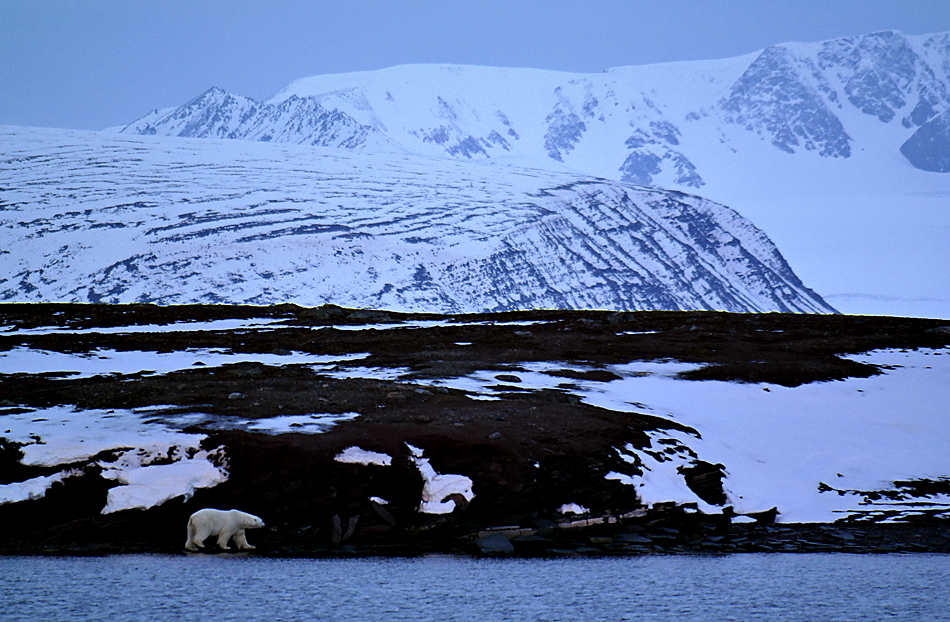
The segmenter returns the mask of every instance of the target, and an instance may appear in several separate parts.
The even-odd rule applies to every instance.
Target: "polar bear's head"
[[[232,512],[236,512],[239,517],[239,522],[242,528],[246,529],[261,528],[265,526],[264,521],[260,518],[254,515],[236,510],[232,510]]]

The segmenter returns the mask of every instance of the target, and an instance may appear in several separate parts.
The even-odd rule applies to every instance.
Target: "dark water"
[[[926,555],[742,554],[722,557],[666,556],[630,558],[541,560],[492,560],[440,557],[409,559],[297,560],[207,556],[118,556],[99,558],[0,558],[0,620],[339,620],[348,622],[414,620],[485,622],[496,620],[789,620],[950,620],[950,555]]]

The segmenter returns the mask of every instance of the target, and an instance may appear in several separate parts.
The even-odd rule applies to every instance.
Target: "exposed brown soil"
[[[234,364],[220,368],[196,367],[163,375],[145,374],[80,377],[0,373],[0,416],[25,409],[68,404],[81,408],[124,409],[173,404],[177,412],[206,414],[206,422],[192,429],[208,434],[205,447],[225,446],[231,475],[226,483],[152,509],[100,515],[109,485],[93,471],[54,485],[43,499],[0,506],[0,520],[5,532],[0,553],[181,551],[188,516],[201,507],[237,508],[262,516],[269,527],[247,534],[257,553],[277,555],[405,554],[429,551],[478,552],[474,542],[495,527],[520,527],[533,533],[506,532],[520,554],[587,549],[601,553],[678,550],[727,550],[742,531],[746,542],[765,542],[777,528],[730,526],[719,518],[693,519],[675,509],[644,514],[632,488],[603,477],[620,466],[614,446],[643,444],[657,420],[644,414],[614,412],[586,405],[562,390],[529,391],[519,387],[518,364],[535,361],[583,363],[590,371],[559,374],[565,384],[577,376],[596,381],[614,377],[605,366],[639,360],[668,359],[706,364],[685,377],[787,385],[878,374],[878,369],[839,356],[883,348],[935,348],[950,345],[947,321],[902,318],[694,312],[539,311],[459,316],[383,313],[338,308],[114,305],[29,305],[0,305],[0,327],[60,326],[75,329],[231,318],[274,318],[283,322],[280,330],[21,335],[11,331],[0,335],[0,351],[23,347],[63,352],[92,352],[97,349],[175,351],[191,348],[218,348],[240,353],[370,354],[351,365],[411,370],[410,382],[328,377],[305,365]],[[416,513],[423,484],[405,443],[422,448],[438,472],[464,474],[474,481],[475,499],[449,515],[432,516]],[[312,413],[360,413],[322,434],[256,434],[214,426],[220,416],[255,418]],[[865,532],[868,551],[927,540],[926,550],[950,550],[939,525],[844,527]],[[474,400],[459,391],[433,386],[431,381],[478,371],[496,371],[498,401]],[[560,503],[582,503],[595,516],[638,515],[587,529],[551,529]],[[15,444],[0,444],[0,484],[45,474],[44,468],[20,466]],[[701,497],[715,503],[721,499],[720,470],[703,462],[686,479]],[[391,467],[340,464],[333,457],[352,445],[394,456]],[[342,330],[338,326],[426,320],[446,321],[439,327]],[[654,537],[646,548],[619,535],[675,529],[676,538]],[[387,499],[385,508],[368,500],[371,495]],[[851,548],[866,540],[842,539]]]

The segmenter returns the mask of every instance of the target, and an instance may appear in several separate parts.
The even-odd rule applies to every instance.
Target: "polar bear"
[[[187,537],[185,549],[193,551],[204,547],[204,541],[211,536],[217,536],[217,546],[223,550],[229,550],[228,542],[231,538],[239,549],[243,550],[256,548],[246,542],[245,529],[265,527],[262,519],[251,514],[234,509],[227,511],[210,508],[206,508],[198,511],[190,516],[187,526]]]

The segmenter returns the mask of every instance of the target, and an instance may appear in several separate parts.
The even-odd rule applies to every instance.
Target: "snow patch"
[[[273,434],[295,433],[316,434],[325,432],[331,427],[339,423],[358,417],[359,413],[349,412],[337,415],[329,414],[289,415],[258,419],[245,423],[244,427],[251,431]]]
[[[371,465],[390,466],[392,462],[392,457],[386,454],[366,450],[355,446],[351,446],[341,452],[334,458],[336,462],[345,463],[351,463],[367,465]]]
[[[620,457],[627,463],[640,463],[643,472],[641,476],[636,476],[613,472],[607,474],[606,479],[634,486],[642,503],[649,507],[661,502],[674,502],[679,505],[694,504],[703,512],[709,514],[720,513],[722,509],[702,501],[687,485],[678,468],[690,465],[694,459],[686,443],[697,439],[691,437],[680,443],[661,446],[659,441],[668,442],[682,433],[665,430],[647,432],[651,440],[651,448],[639,449],[628,443],[622,450],[617,450]]]
[[[562,514],[570,514],[581,515],[589,513],[589,511],[587,508],[575,503],[565,503],[559,507],[557,511]]]
[[[423,451],[406,443],[412,454],[411,459],[418,469],[424,480],[424,485],[421,502],[418,511],[429,514],[447,514],[453,512],[457,505],[455,499],[447,499],[450,495],[459,494],[469,503],[474,497],[472,489],[473,482],[470,478],[460,475],[438,474],[430,464],[428,459],[423,457]]]
[[[35,477],[25,481],[0,485],[0,505],[22,501],[38,499],[44,497],[47,491],[54,483],[82,473],[82,470],[66,470],[52,475]]]
[[[355,353],[343,356],[333,355],[317,355],[300,352],[293,352],[285,355],[264,353],[247,354],[215,349],[194,349],[172,352],[132,351],[120,351],[108,349],[97,349],[87,353],[66,353],[17,347],[0,353],[0,372],[39,374],[59,373],[68,374],[75,378],[84,378],[98,375],[143,373],[148,374],[166,374],[199,366],[210,368],[239,363],[257,363],[265,365],[280,365],[295,364],[308,365],[318,369],[332,369],[333,364],[365,358],[369,353]]]

